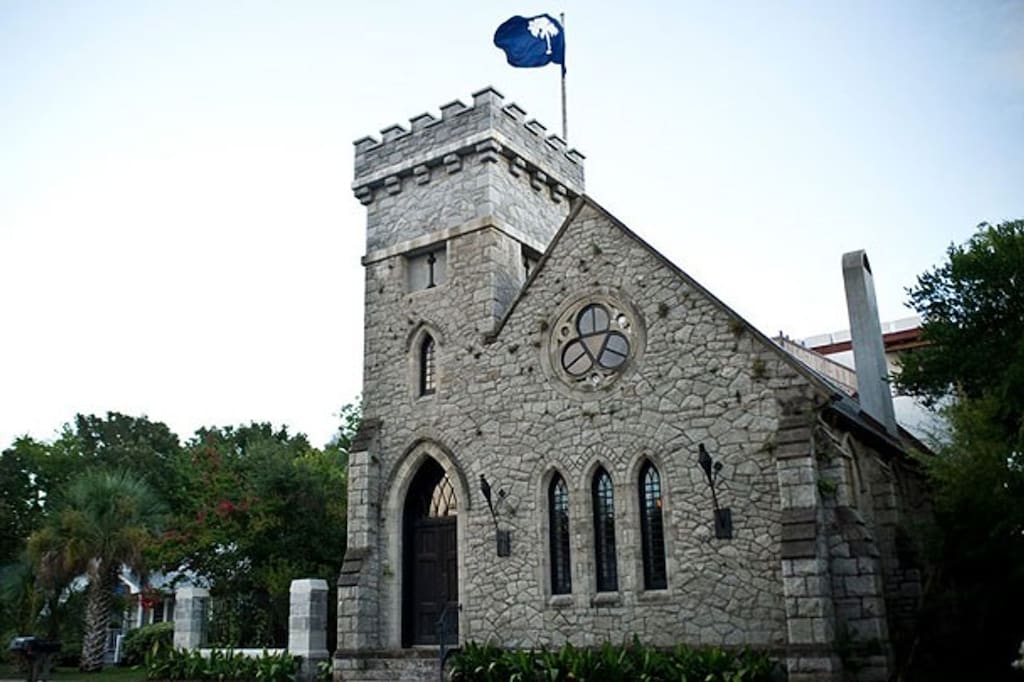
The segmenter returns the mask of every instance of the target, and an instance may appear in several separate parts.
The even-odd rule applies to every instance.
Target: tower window
[[[567,486],[562,476],[557,473],[551,482],[548,493],[551,576],[551,594],[568,594],[572,592],[571,575],[569,520],[569,502]]]
[[[446,281],[446,245],[442,243],[406,257],[406,267],[407,287],[409,291],[417,291],[431,289],[443,285]]]
[[[618,589],[614,521],[614,496],[611,478],[604,468],[599,468],[594,477],[592,487],[592,499],[594,520],[595,554],[595,563],[597,578],[597,592],[615,591]]]
[[[645,589],[665,589],[667,585],[665,562],[665,550],[660,477],[658,469],[648,460],[640,470],[639,489],[641,520],[642,552]]]
[[[435,394],[436,389],[436,345],[433,337],[429,334],[425,334],[420,345],[419,354],[419,394],[422,396]]]

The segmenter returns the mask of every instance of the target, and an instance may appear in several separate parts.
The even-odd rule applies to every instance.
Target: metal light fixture
[[[732,525],[731,510],[727,508],[720,508],[718,503],[716,487],[717,481],[724,464],[720,461],[714,461],[707,451],[703,443],[699,443],[699,451],[698,464],[705,473],[709,487],[711,491],[714,515],[715,537],[721,539],[732,539]]]
[[[496,535],[497,555],[500,557],[508,557],[511,553],[511,531],[500,529],[494,504],[492,500],[492,496],[491,487],[484,474],[480,474],[480,489],[488,505],[495,527]],[[507,494],[504,489],[499,489],[498,493],[499,503],[504,500]]]

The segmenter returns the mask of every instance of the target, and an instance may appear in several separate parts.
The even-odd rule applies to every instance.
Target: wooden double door
[[[403,604],[403,646],[440,645],[442,635],[446,643],[451,644],[458,642],[458,563],[457,540],[457,502],[450,479],[432,458],[425,463],[415,478],[407,497],[404,517]]]

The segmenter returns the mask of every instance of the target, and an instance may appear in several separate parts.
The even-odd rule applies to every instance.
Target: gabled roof
[[[905,448],[861,410],[859,403],[849,396],[838,386],[786,351],[634,232],[589,196],[584,194],[575,199],[573,207],[548,246],[540,260],[518,294],[494,329],[485,339],[485,343],[492,343],[498,339],[506,324],[535,281],[546,268],[552,254],[556,252],[563,237],[585,207],[591,208],[621,231],[625,236],[635,242],[669,270],[736,322],[765,348],[774,353],[829,400],[831,409],[837,412],[849,426],[866,432],[876,441],[887,449],[894,450],[905,454]]]

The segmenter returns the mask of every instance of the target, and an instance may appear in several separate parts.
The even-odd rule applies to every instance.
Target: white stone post
[[[205,619],[209,602],[209,591],[203,588],[191,587],[183,587],[176,591],[175,599],[173,644],[176,649],[184,648],[190,650],[197,649],[203,645],[205,626]]]
[[[292,581],[290,588],[290,606],[288,650],[290,654],[303,657],[298,678],[298,682],[311,682],[316,680],[317,666],[321,661],[328,660],[326,629],[327,625],[328,589],[326,581],[322,579],[301,579]]]

